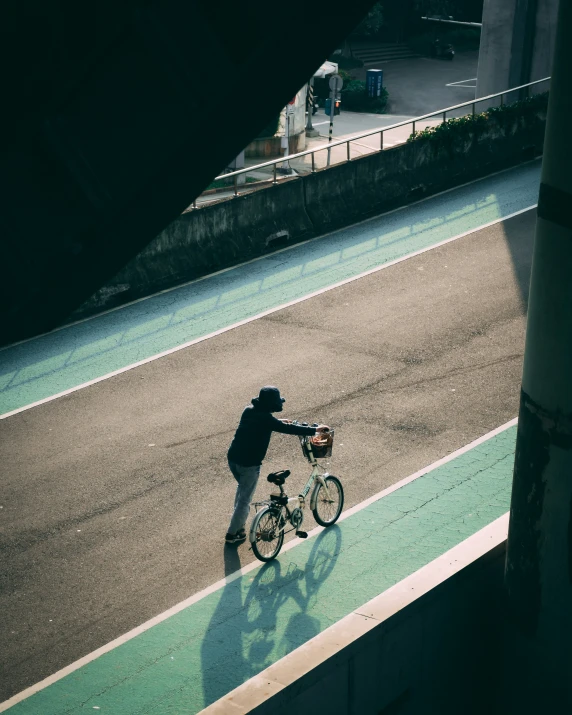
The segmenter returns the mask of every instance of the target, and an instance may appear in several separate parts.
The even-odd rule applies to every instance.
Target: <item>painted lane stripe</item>
[[[42,399],[23,406],[0,415],[0,419],[4,419],[67,395],[174,353],[221,334],[317,296],[334,289],[373,274],[424,253],[520,215],[536,208],[535,204],[457,235],[382,264],[356,275],[347,278],[295,299],[279,305],[205,335],[186,342],[126,366]]]
[[[83,657],[36,684],[22,691],[0,704],[0,712],[4,712],[18,703],[53,684],[66,676],[148,630],[261,566],[257,560],[206,588],[89,654]],[[340,522],[361,511],[376,502],[421,477],[452,461],[514,426],[518,423],[516,417],[470,443],[381,491],[344,512],[339,519]],[[282,554],[307,541],[294,538],[282,548]],[[309,539],[323,531],[323,527],[317,527],[308,533]]]
[[[464,80],[463,80],[450,83],[446,84],[445,86],[449,87],[456,86],[472,88],[476,88],[476,84],[474,85],[468,85],[465,83],[472,82],[476,82],[478,78],[472,78]]]
[[[224,713],[240,715],[263,708],[268,712],[274,701],[277,709],[281,692],[329,660],[339,656],[337,667],[344,661],[343,651],[396,614],[414,603],[508,539],[509,511],[498,518],[444,553],[347,615],[202,710],[200,715],[220,715]],[[298,693],[303,695],[305,689],[299,688]],[[318,683],[324,682],[316,678]]]
[[[297,244],[291,245],[220,270],[198,278],[158,291],[154,293],[102,311],[96,314],[53,328],[53,329],[8,345],[0,346],[0,352],[22,345],[87,322],[94,321],[109,314],[123,310],[129,307],[152,299],[210,279],[235,270],[242,267],[262,261],[270,257],[306,246],[327,236],[334,236],[349,229],[368,224],[396,213],[402,212],[425,203],[429,203],[438,198],[456,192],[473,185],[536,163],[539,159],[534,159],[516,167],[510,167],[490,174],[483,178],[474,179],[415,201],[404,206],[400,206],[378,215],[364,219],[326,234],[319,235]],[[536,203],[527,208],[536,208]],[[501,219],[509,218],[515,213]]]

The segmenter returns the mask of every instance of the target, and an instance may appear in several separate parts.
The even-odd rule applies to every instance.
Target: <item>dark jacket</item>
[[[314,435],[317,431],[312,427],[305,427],[286,424],[276,418],[268,411],[253,405],[245,407],[241,417],[240,422],[228,451],[228,460],[242,466],[259,466],[265,457],[273,431],[287,434],[300,435]]]

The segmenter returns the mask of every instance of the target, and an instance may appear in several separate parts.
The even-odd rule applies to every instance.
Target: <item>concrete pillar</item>
[[[534,50],[531,63],[531,69],[530,82],[549,75],[552,68],[552,63],[555,44],[559,0],[543,0],[539,1],[538,10],[536,16],[536,27],[534,41]]]
[[[561,2],[557,32],[554,69],[549,103],[529,301],[527,330],[505,577],[508,601],[506,692],[503,713],[572,713],[572,135],[569,125],[572,103],[572,2]]]
[[[484,5],[477,77],[477,98],[505,90],[549,75],[553,56],[557,13],[559,0],[485,0]]]

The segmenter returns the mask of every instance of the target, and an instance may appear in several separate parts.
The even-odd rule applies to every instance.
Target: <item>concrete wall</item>
[[[490,120],[474,135],[455,137],[448,146],[424,140],[405,144],[301,177],[282,181],[276,185],[202,207],[184,214],[172,223],[108,284],[75,314],[74,318],[184,282],[366,218],[521,162],[542,153],[545,113],[543,109],[532,117],[504,117]]]
[[[476,97],[481,97],[532,81],[550,76],[554,50],[555,32],[559,0],[485,0],[484,4],[479,58]]]
[[[552,63],[554,51],[558,10],[559,0],[542,0],[538,5],[536,17],[536,24],[535,43],[531,69],[531,81],[537,80],[552,74]]]
[[[508,520],[507,514],[403,581],[363,606],[203,711],[203,715],[278,715],[327,713],[331,715],[480,715],[493,712],[500,682],[503,611],[503,578]]]
[[[307,86],[306,85],[296,94],[295,103],[290,114],[289,141],[289,153],[296,153],[304,150],[306,145],[306,136],[305,132],[306,118],[305,106],[306,102]],[[286,107],[281,111],[276,136],[262,139],[256,139],[246,147],[245,152],[246,157],[277,157],[283,154],[282,138],[286,135]]]
[[[263,159],[275,158],[283,155],[282,136],[276,135],[277,136],[256,139],[249,144],[245,150],[245,156],[249,158],[254,157],[261,157],[261,163]],[[289,154],[305,151],[306,146],[306,137],[305,130],[289,137]]]
[[[296,93],[295,102],[293,106],[293,111],[290,116],[290,134],[298,134],[305,131],[306,117],[305,111],[306,107],[306,96],[307,88],[306,85]],[[285,109],[283,109],[280,115],[280,120],[278,134],[285,135],[286,127]]]
[[[485,0],[484,2],[477,77],[476,97],[485,96],[509,89],[508,81],[511,61],[512,27],[514,23],[515,7],[516,0]]]
[[[135,297],[214,272],[226,266],[237,264],[286,244],[314,236],[315,229],[305,210],[304,183],[295,179],[281,183],[270,189],[264,189],[188,212],[172,223],[117,276],[113,283],[130,287],[130,297]]]

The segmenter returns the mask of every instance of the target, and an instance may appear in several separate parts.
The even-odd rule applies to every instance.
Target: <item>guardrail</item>
[[[372,136],[379,135],[379,148],[371,150],[379,152],[384,150],[384,134],[392,130],[412,124],[412,135],[416,130],[416,125],[423,121],[436,117],[442,117],[442,123],[447,122],[447,115],[465,107],[471,107],[473,117],[476,113],[476,106],[480,103],[500,98],[500,106],[504,105],[506,96],[515,92],[526,90],[526,97],[530,96],[530,88],[539,84],[549,82],[551,77],[538,80],[483,97],[478,98],[443,109],[386,126],[367,131],[347,138],[326,143],[317,147],[230,172],[216,177],[213,181],[233,179],[233,186],[229,185],[229,190],[233,187],[233,196],[239,196],[238,176],[269,167],[273,167],[272,179],[261,180],[261,184],[270,181],[275,185],[278,181],[278,165],[296,159],[307,156],[311,156],[311,174],[316,171],[315,155],[319,152],[328,151],[338,146],[346,145],[346,163],[351,161],[351,143]],[[198,207],[196,198],[192,203],[192,208]],[[250,191],[255,188],[250,184]]]

